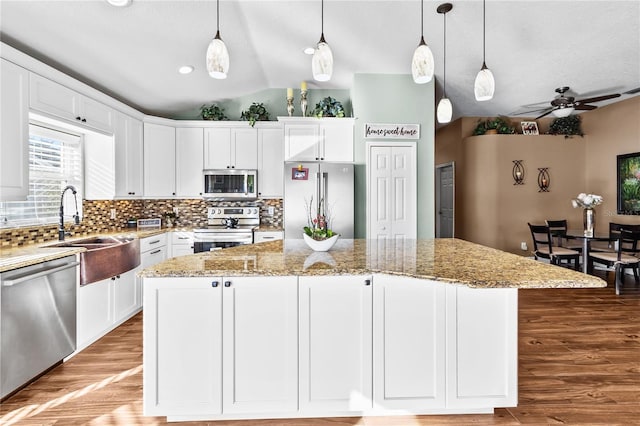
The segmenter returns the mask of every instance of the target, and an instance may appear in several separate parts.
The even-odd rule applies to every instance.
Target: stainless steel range
[[[211,207],[207,209],[208,227],[194,230],[194,253],[210,251],[245,244],[253,244],[253,229],[258,226],[260,222],[259,209],[256,205],[246,207]]]

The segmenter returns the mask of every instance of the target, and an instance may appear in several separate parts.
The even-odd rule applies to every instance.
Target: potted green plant
[[[253,127],[257,121],[269,121],[269,113],[263,103],[256,103],[254,102],[249,108],[241,113],[241,120],[245,121],[249,121],[249,124]]]
[[[214,103],[208,106],[204,105],[200,108],[202,120],[206,120],[217,121],[228,120],[228,117],[224,113],[224,108],[219,107],[217,104]]]
[[[477,125],[473,133],[474,135],[495,134],[514,134],[516,131],[515,126],[512,125],[508,117],[498,116],[498,117],[485,120],[479,120]]]
[[[319,118],[324,117],[340,117],[340,118],[345,116],[344,109],[341,103],[332,97],[328,96],[317,103],[312,113],[312,115]]]
[[[548,134],[557,135],[563,135],[568,138],[574,135],[578,135],[582,137],[583,135],[581,128],[581,120],[579,116],[575,115],[569,115],[571,116],[555,118],[550,125],[549,129]]]

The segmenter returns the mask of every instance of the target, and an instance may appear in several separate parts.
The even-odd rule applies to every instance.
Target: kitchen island
[[[167,417],[169,421],[384,415],[490,413],[497,407],[517,406],[517,289],[603,287],[607,284],[598,278],[457,239],[435,239],[413,241],[341,240],[327,253],[312,252],[301,240],[275,241],[171,259],[143,271],[144,289],[144,414]]]

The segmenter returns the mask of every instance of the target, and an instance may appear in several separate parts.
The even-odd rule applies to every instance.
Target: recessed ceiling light
[[[194,71],[194,67],[189,65],[184,65],[186,66],[181,66],[178,70],[179,73],[182,74],[189,74]]]
[[[125,7],[129,6],[132,2],[132,0],[107,0],[108,3],[113,6],[118,7]]]
[[[305,54],[309,55],[313,55],[315,51],[316,50],[312,47],[307,47],[303,50]]]

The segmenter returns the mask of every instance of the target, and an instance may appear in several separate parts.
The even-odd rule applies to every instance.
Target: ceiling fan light
[[[217,32],[215,38],[210,43],[207,50],[206,61],[207,70],[210,76],[217,79],[226,79],[229,68],[229,54],[226,46],[220,37],[219,32]]]
[[[562,118],[570,116],[574,111],[574,107],[560,107],[560,108],[553,110],[552,113],[555,117]]]
[[[434,59],[432,51],[424,41],[422,38],[419,45],[415,50],[413,56],[411,68],[414,82],[418,84],[424,84],[429,82],[432,80],[434,72]]]
[[[332,75],[333,67],[333,57],[331,49],[328,44],[324,41],[324,37],[322,37],[315,50],[312,60],[312,71],[314,80],[323,82],[325,81],[329,81]]]
[[[493,97],[495,89],[495,80],[493,75],[491,71],[483,64],[482,69],[478,73],[475,80],[474,87],[474,91],[475,97],[477,101],[484,101],[491,100]]]
[[[442,124],[449,123],[452,117],[452,103],[448,98],[444,97],[439,101],[437,108],[437,117],[438,123]]]

